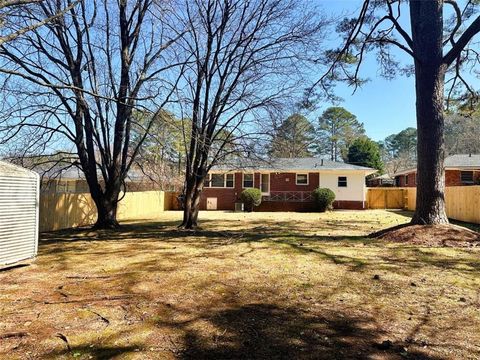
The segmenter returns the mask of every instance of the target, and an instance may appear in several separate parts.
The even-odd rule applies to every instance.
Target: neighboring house
[[[41,193],[89,193],[89,187],[82,171],[76,167],[72,166],[66,168],[65,166],[47,167],[36,166],[32,169],[41,176]],[[131,169],[128,174],[125,180],[125,185],[128,192],[134,192],[154,190],[158,190],[159,187],[157,183],[138,169]],[[99,171],[98,174],[99,178],[102,179],[102,175]]]
[[[445,182],[446,186],[464,186],[480,184],[480,154],[458,154],[449,156],[445,160],[444,164],[445,168]],[[395,174],[395,185],[399,187],[415,187],[417,183],[416,174],[416,168],[400,171]]]
[[[310,211],[315,210],[312,191],[319,187],[329,188],[337,195],[333,207],[343,209],[364,209],[366,200],[366,189],[365,180],[366,176],[375,173],[375,169],[314,158],[281,158],[266,162],[251,163],[247,166],[225,166],[213,168],[208,175],[201,199],[200,208],[210,210],[234,210],[242,191],[247,188],[258,188],[263,192],[262,203],[256,210],[261,211]]]
[[[377,176],[367,179],[367,186],[370,187],[389,187],[394,186],[395,182],[393,177],[387,174]]]

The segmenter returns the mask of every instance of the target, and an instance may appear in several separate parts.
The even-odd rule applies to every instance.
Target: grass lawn
[[[143,359],[304,359],[480,359],[480,248],[429,248],[365,239],[369,232],[409,221],[409,214],[380,211],[346,211],[321,214],[277,213],[240,214],[217,212],[201,213],[203,231],[194,232],[176,231],[181,216],[180,212],[167,212],[159,220],[128,224],[116,232],[68,231],[43,234],[38,258],[32,265],[0,272],[0,359],[99,359],[110,358]]]

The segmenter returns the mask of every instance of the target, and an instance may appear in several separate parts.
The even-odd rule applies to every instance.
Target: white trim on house
[[[271,182],[271,178],[270,173],[268,173],[262,172],[264,173],[260,173],[260,188],[262,195],[268,195],[270,194]],[[263,178],[262,180],[263,175],[267,175],[268,177],[268,183],[267,181],[268,186],[268,190],[267,192],[263,192],[262,185],[263,187]]]
[[[255,173],[253,172],[246,172],[248,173],[242,172],[242,188],[245,189],[250,188],[254,188],[255,177]],[[245,177],[246,173],[248,175],[252,175],[252,186],[250,187],[245,187]]]
[[[309,173],[296,173],[295,176],[296,185],[303,186],[308,186],[309,184]],[[298,175],[306,175],[306,178],[307,182],[305,183],[299,183],[298,180]]]
[[[206,188],[217,189],[231,189],[235,188],[235,173],[228,173],[212,172],[214,173],[209,173],[207,177],[208,185]],[[212,186],[212,180],[211,182],[212,176],[213,175],[223,175],[223,180],[224,178],[223,185],[224,186]],[[230,187],[229,185],[227,188],[227,177],[228,175],[232,175],[233,179],[233,186]]]

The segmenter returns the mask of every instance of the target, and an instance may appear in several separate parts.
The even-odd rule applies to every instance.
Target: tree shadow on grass
[[[216,330],[214,335],[203,332],[201,327],[195,327],[190,323],[184,327],[184,349],[179,358],[186,359],[367,359],[380,356],[387,359],[437,359],[412,348],[405,352],[403,343],[394,343],[382,346],[382,342],[386,340],[385,335],[379,330],[374,319],[349,316],[338,312],[322,311],[313,312],[291,307],[282,307],[274,304],[262,303],[253,303],[211,312],[202,318],[209,326],[213,325]]]
[[[229,245],[249,244],[248,253],[243,252],[237,256],[245,256],[261,248],[253,244],[273,245],[279,250],[298,255],[316,255],[337,265],[343,265],[354,271],[360,271],[368,267],[386,267],[391,270],[402,272],[428,265],[444,269],[467,266],[471,269],[463,268],[459,271],[478,271],[480,263],[471,259],[453,259],[438,253],[429,253],[424,249],[418,250],[418,246],[397,244],[387,252],[379,254],[376,259],[368,259],[360,253],[355,253],[355,248],[367,246],[372,248],[385,246],[385,242],[377,239],[369,239],[362,235],[344,236],[334,235],[330,236],[290,231],[287,223],[282,222],[282,226],[266,227],[264,223],[249,222],[249,228],[236,228],[234,221],[231,230],[206,230],[188,231],[176,229],[177,221],[157,222],[126,224],[117,230],[95,231],[88,229],[76,229],[64,230],[42,234],[41,249],[43,254],[55,254],[60,257],[66,250],[73,252],[84,249],[91,242],[101,242],[124,243],[129,245],[110,250],[119,256],[131,256],[133,251],[162,251],[162,257],[167,257],[169,248],[185,244],[200,251],[195,257],[207,256],[220,258],[225,257],[231,258],[233,254],[229,252]],[[352,248],[351,253],[333,254],[329,250],[330,246]],[[206,229],[215,228],[216,220],[205,220],[203,223]],[[172,258],[182,258],[181,254],[172,252]],[[218,251],[213,254],[210,250],[225,248],[225,252]],[[70,247],[64,248],[57,244],[68,243]]]
[[[420,344],[408,343],[403,340],[389,339],[373,317],[363,317],[322,309],[305,311],[301,308],[268,303],[249,303],[245,304],[235,304],[223,309],[210,308],[199,314],[191,315],[191,311],[182,312],[169,303],[170,310],[174,309],[187,317],[180,316],[185,320],[174,320],[161,309],[152,324],[157,330],[152,331],[150,337],[131,345],[114,346],[81,344],[50,352],[46,358],[55,358],[67,356],[98,359],[107,359],[135,354],[140,358],[159,359],[164,355],[184,360],[197,359],[376,359],[395,359],[438,360],[442,358],[425,353]],[[175,341],[168,342],[169,337],[162,336],[163,331],[172,335],[172,331],[176,332]],[[122,336],[121,332],[110,336],[110,342]],[[131,336],[136,336],[132,331]]]
[[[140,348],[137,346],[96,346],[92,347],[89,345],[83,345],[79,346],[71,346],[70,349],[55,351],[47,355],[46,359],[57,359],[61,356],[69,356],[69,358],[88,359],[103,360],[115,358],[125,356],[135,353]]]
[[[374,220],[359,220],[325,221],[318,224],[318,230],[328,233],[319,234],[311,233],[316,230],[311,227],[306,228],[297,221],[278,221],[267,225],[264,221],[230,221],[227,226],[220,220],[202,220],[200,229],[193,231],[177,229],[180,221],[150,221],[126,224],[122,225],[119,229],[109,230],[93,230],[89,228],[80,228],[41,233],[41,239],[42,243],[59,242],[90,241],[108,241],[156,239],[161,240],[174,238],[178,239],[196,237],[238,237],[242,236],[254,240],[264,237],[283,236],[293,236],[328,239],[364,237],[351,235],[343,236],[329,236],[328,232],[343,229],[356,231],[369,226],[378,226],[378,222]],[[222,229],[218,229],[219,224]]]

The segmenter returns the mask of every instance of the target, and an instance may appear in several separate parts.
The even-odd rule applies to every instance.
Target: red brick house
[[[466,186],[480,184],[480,154],[458,154],[449,156],[445,160],[445,182],[446,186]],[[399,187],[416,187],[416,169],[406,169],[395,174],[395,184]]]
[[[345,209],[365,209],[366,194],[365,177],[376,172],[375,169],[314,158],[293,158],[291,159],[276,159],[272,161],[251,164],[247,167],[227,166],[213,168],[209,174],[202,194],[200,208],[204,210],[235,210],[235,203],[240,202],[239,198],[242,191],[247,188],[259,188],[263,193],[262,204],[255,211],[314,211],[314,205],[312,191],[319,187],[326,187],[335,192],[336,196],[334,207]]]

